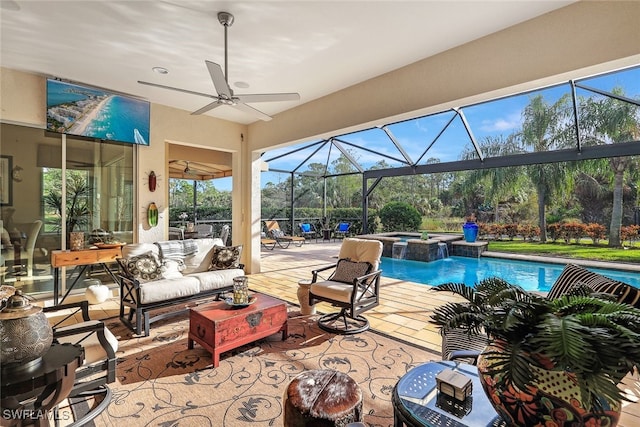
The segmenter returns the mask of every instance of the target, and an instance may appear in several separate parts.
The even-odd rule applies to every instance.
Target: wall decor
[[[149,191],[153,192],[156,190],[157,178],[155,173],[153,170],[149,173],[148,177],[148,181]]]
[[[147,211],[147,215],[148,223],[150,227],[154,227],[157,226],[158,222],[158,209],[155,203],[151,202],[148,207]]]
[[[0,205],[5,206],[12,206],[13,191],[12,180],[13,160],[13,156],[2,155],[0,158]]]

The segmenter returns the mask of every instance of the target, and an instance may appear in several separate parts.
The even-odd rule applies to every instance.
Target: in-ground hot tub
[[[421,240],[421,233],[401,232],[388,232],[386,233],[360,235],[359,238],[378,240],[383,243],[383,257],[394,258],[399,258],[422,261],[431,261],[445,257],[449,255],[471,257],[479,257],[483,251],[487,250],[488,243],[483,241],[478,241],[471,243],[466,242],[461,234],[453,234],[439,233],[429,234],[426,240]]]

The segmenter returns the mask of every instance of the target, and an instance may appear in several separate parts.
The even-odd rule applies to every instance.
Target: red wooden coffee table
[[[287,307],[284,301],[262,294],[255,293],[251,296],[256,298],[255,302],[245,307],[233,307],[222,301],[205,304],[190,309],[189,318],[190,322],[188,340],[188,348],[193,349],[194,341],[212,353],[213,368],[218,367],[221,353],[268,336],[281,331],[283,342],[288,335],[287,318]]]

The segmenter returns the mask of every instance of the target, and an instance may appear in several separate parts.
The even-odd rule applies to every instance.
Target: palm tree
[[[620,99],[624,94],[622,89],[614,88],[612,92],[617,98],[607,97],[598,99],[590,98],[583,100],[581,107],[581,129],[587,134],[583,137],[585,144],[612,144],[631,141],[640,138],[640,122],[638,105]],[[612,212],[609,233],[609,247],[621,247],[621,231],[623,212],[623,193],[624,177],[632,158],[628,157],[611,157],[608,162],[612,173],[613,189]]]
[[[531,99],[523,113],[524,119],[521,135],[523,145],[529,147],[536,152],[541,152],[560,149],[569,145],[573,136],[570,131],[571,127],[566,119],[570,114],[568,95],[564,95],[550,106],[544,99],[542,95],[537,95]],[[546,219],[545,208],[551,201],[554,195],[563,189],[568,175],[567,165],[556,163],[529,165],[526,170],[529,177],[535,187],[538,198],[538,217],[540,232],[540,242],[546,242]]]

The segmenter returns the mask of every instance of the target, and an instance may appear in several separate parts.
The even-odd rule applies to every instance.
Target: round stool
[[[299,301],[300,307],[300,311],[301,315],[312,315],[316,313],[315,305],[309,305],[309,293],[311,285],[312,284],[310,280],[300,280],[298,283],[299,287],[297,291],[297,296]]]
[[[292,380],[285,391],[284,400],[284,427],[302,427],[306,426],[319,427],[345,427],[350,423],[362,421],[363,411],[363,397],[361,389],[353,379],[346,374],[333,370],[310,370],[302,373]]]

